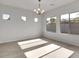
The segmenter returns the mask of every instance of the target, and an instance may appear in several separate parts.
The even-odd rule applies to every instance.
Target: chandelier
[[[46,10],[41,9],[41,5],[40,4],[41,0],[38,0],[39,4],[38,3],[38,8],[33,10],[35,11],[34,12],[39,15],[43,14],[45,11]]]

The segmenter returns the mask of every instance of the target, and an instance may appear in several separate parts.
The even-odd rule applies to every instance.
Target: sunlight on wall
[[[2,19],[7,20],[9,20],[10,16],[9,14],[3,14],[2,17]]]
[[[38,22],[38,18],[34,18],[34,22]]]
[[[25,16],[21,16],[21,18],[23,21],[27,21],[27,17]]]

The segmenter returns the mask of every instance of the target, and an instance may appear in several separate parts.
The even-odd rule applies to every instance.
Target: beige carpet
[[[29,58],[33,57],[36,58],[34,57],[39,58],[37,57],[44,58],[79,58],[79,47],[67,44],[53,40],[44,38],[38,38],[36,39],[31,39],[19,41],[13,42],[11,42],[0,44],[0,58]],[[56,46],[60,48],[58,48],[54,47]],[[31,51],[33,52],[35,53],[31,53]],[[44,52],[39,52],[42,51]],[[51,45],[52,44],[54,45]],[[38,54],[35,54],[36,53]]]

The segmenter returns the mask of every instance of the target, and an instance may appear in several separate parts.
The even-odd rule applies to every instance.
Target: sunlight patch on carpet
[[[42,56],[46,54],[59,48],[61,47],[59,46],[54,44],[50,44],[50,45],[45,46],[31,51],[23,53],[29,58],[37,58]]]
[[[53,52],[52,52],[42,58],[67,58],[71,56],[74,52],[74,51],[64,48],[61,48],[57,50]]]

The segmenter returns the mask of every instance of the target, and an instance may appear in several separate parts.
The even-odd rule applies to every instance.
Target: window
[[[58,18],[54,17],[50,17],[52,18],[47,18],[46,23],[46,30],[52,32],[56,32],[56,19]]]
[[[25,16],[21,16],[21,18],[23,21],[27,21]]]
[[[79,34],[79,12],[75,12],[77,13],[71,13],[70,16],[70,20],[71,24],[70,22],[71,26],[70,24],[71,28],[70,26],[71,30],[71,33],[74,34]]]
[[[6,20],[10,20],[10,15],[8,14],[3,14],[2,17],[2,19]]]
[[[64,33],[75,34],[79,34],[79,12],[75,12],[77,13],[73,13],[61,15],[61,27],[60,25],[61,29],[61,32]]]
[[[69,14],[63,14],[65,15],[61,15],[61,24],[60,22],[61,32],[64,33],[69,33]]]
[[[34,22],[38,22],[38,18],[34,18]]]

